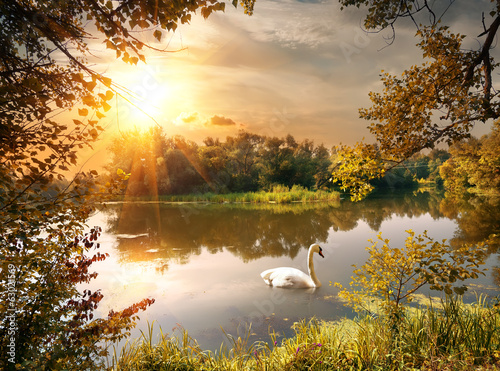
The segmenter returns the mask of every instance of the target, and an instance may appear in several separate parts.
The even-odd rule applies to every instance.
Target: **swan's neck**
[[[321,283],[317,277],[314,269],[313,256],[314,252],[311,250],[310,249],[308,256],[308,268],[309,274],[316,287],[320,287],[321,285]]]

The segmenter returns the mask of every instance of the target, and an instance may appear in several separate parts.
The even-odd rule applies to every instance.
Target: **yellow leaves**
[[[464,86],[464,72],[471,63],[471,56],[460,47],[464,36],[450,33],[446,28],[430,28],[422,28],[416,35],[421,38],[420,47],[427,62],[419,66],[415,65],[404,71],[400,77],[395,76],[382,72],[381,78],[384,88],[382,93],[370,93],[372,107],[360,110],[361,117],[370,121],[370,132],[376,137],[382,158],[392,161],[402,161],[422,149],[429,148],[440,142],[450,142],[466,137],[472,126],[469,120],[481,120],[482,115],[481,96],[481,88],[480,73],[475,73],[470,85]],[[439,118],[441,124],[436,123]]]
[[[225,9],[225,3],[216,3],[213,5],[211,5],[207,7],[203,7],[201,10],[201,14],[205,19],[214,11],[224,11]]]
[[[107,102],[103,102],[102,104],[102,108],[103,108],[105,112],[110,111],[108,110],[112,108],[111,107]]]
[[[101,76],[100,80],[105,86],[109,88],[110,86],[111,88],[112,79],[110,78],[105,77]]]
[[[382,176],[385,171],[383,164],[374,145],[358,143],[353,147],[345,146],[341,145],[336,148],[336,158],[337,164],[334,168],[332,179],[334,183],[339,183],[342,190],[347,191],[351,194],[351,200],[358,201],[367,196],[373,190],[373,186],[369,182],[374,179]]]
[[[126,174],[123,170],[119,168],[118,170],[117,168],[117,174],[121,180],[126,180],[130,177],[131,173]]]
[[[98,95],[103,101],[107,101],[111,100],[114,96],[114,95],[113,91],[109,90],[107,90],[105,94],[101,93],[98,94]]]
[[[404,302],[410,302],[416,291],[425,285],[430,285],[431,289],[461,294],[467,289],[465,285],[459,286],[452,286],[454,282],[472,278],[477,278],[478,274],[483,274],[479,267],[484,261],[484,246],[464,246],[458,249],[454,249],[444,241],[435,241],[430,238],[425,231],[420,235],[416,236],[412,230],[407,230],[409,235],[403,247],[389,248],[389,239],[384,239],[380,233],[377,236],[378,242],[372,242],[372,246],[366,248],[370,256],[367,262],[360,268],[355,270],[349,291],[337,283],[333,284],[341,290],[339,294],[351,306],[356,310],[363,309],[363,298],[373,297],[381,299],[383,308],[396,308]],[[383,247],[376,247],[379,241],[384,242]]]
[[[187,23],[189,23],[191,19],[191,14],[186,14],[182,16],[181,17],[181,22],[182,24]]]
[[[106,112],[111,109],[111,105],[106,102],[110,100],[114,97],[114,93],[112,90],[108,90],[104,93],[98,93],[95,98],[93,95],[87,95],[82,98],[82,103],[90,107],[92,107],[94,112],[98,119],[105,117],[103,113],[96,109],[101,108]],[[89,110],[86,108],[79,108],[78,111],[79,116],[85,117],[89,115]],[[111,79],[101,77],[100,79],[102,82],[111,85]],[[89,86],[92,90],[96,85],[95,80],[91,82],[87,82],[87,89]],[[74,119],[73,122],[77,125],[83,125],[82,121]],[[96,101],[96,97],[99,97],[101,100],[100,104]],[[88,121],[94,126],[95,121]]]

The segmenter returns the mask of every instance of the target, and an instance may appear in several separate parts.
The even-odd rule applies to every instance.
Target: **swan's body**
[[[289,267],[282,267],[269,269],[261,273],[261,276],[268,285],[276,287],[287,288],[313,288],[320,287],[321,283],[315,273],[313,261],[313,255],[316,251],[323,258],[322,249],[317,243],[310,246],[307,259],[309,275],[295,268]]]

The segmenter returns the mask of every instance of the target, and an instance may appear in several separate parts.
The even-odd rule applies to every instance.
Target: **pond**
[[[314,317],[328,321],[353,315],[337,298],[337,291],[329,282],[338,282],[348,285],[354,264],[361,266],[369,256],[365,249],[380,231],[391,240],[390,246],[401,246],[408,235],[404,231],[412,228],[417,234],[426,230],[434,240],[450,239],[452,243],[473,242],[498,229],[499,214],[498,205],[480,204],[461,209],[433,193],[416,192],[375,196],[356,204],[345,200],[335,204],[314,203],[281,205],[189,204],[145,203],[136,202],[108,204],[88,221],[89,226],[99,225],[103,228],[100,251],[110,253],[110,258],[93,266],[100,275],[91,284],[91,289],[101,289],[104,295],[97,314],[105,317],[110,309],[120,310],[147,297],[154,298],[156,302],[144,312],[139,312],[140,320],[131,337],[137,337],[154,322],[155,333],[161,328],[164,333],[181,333],[173,328],[184,328],[206,350],[218,350],[222,344],[231,345],[225,333],[234,336],[250,336],[249,341],[269,340],[269,331],[273,330],[281,336],[291,336],[293,322]],[[307,272],[307,247],[316,242],[323,248],[324,259],[315,253],[314,262],[317,275],[323,284],[320,288],[296,290],[273,288],[266,285],[259,274],[266,269],[283,266],[295,267]],[[493,252],[487,260],[488,273],[471,283],[473,289],[492,294],[498,293],[497,255]],[[470,289],[469,299],[474,297]]]

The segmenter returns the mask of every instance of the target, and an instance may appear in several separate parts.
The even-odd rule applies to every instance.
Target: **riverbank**
[[[345,319],[334,323],[314,320],[294,324],[295,335],[290,338],[279,339],[276,333],[270,333],[269,342],[248,343],[248,337],[228,337],[233,349],[222,348],[216,353],[203,351],[185,330],[176,336],[162,334],[156,344],[152,338],[152,331],[126,346],[119,355],[115,354],[110,369],[118,370],[306,370],[487,370],[500,370],[500,314],[497,306],[480,297],[475,304],[465,304],[458,298],[448,298],[440,303],[424,306],[417,309],[407,309],[396,326],[388,326],[387,318],[380,316],[359,317],[353,320]]]
[[[132,197],[126,195],[115,200],[117,201],[154,201],[178,203],[183,202],[227,203],[270,203],[283,204],[297,202],[307,203],[308,202],[336,202],[340,201],[340,196],[339,192],[318,190],[312,191],[302,187],[294,185],[291,189],[285,186],[275,186],[270,192],[260,191],[256,192],[238,193],[219,194],[213,193],[178,195],[166,195],[150,196]]]

